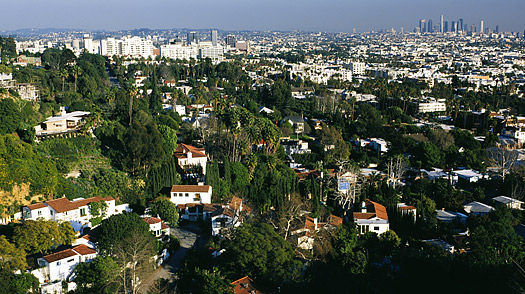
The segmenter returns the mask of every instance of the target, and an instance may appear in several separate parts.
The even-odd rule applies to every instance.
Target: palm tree
[[[69,76],[69,74],[67,70],[66,69],[62,69],[59,74],[60,78],[61,76],[62,82],[62,92],[64,92],[64,88],[65,78],[66,80]]]
[[[134,97],[137,95],[138,91],[138,90],[135,86],[131,86],[128,91],[128,92],[130,96],[129,111],[129,123],[130,127],[132,123],[132,119],[133,101]]]
[[[75,93],[77,90],[77,78],[82,74],[82,70],[81,69],[78,65],[74,65],[72,68],[72,76],[74,77],[75,81],[74,86],[75,84]]]

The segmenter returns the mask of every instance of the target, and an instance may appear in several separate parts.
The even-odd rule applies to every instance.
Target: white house
[[[211,204],[212,187],[208,185],[173,185],[170,194],[170,201],[178,205],[183,204],[194,203]]]
[[[397,206],[398,211],[399,211],[404,215],[412,215],[414,219],[414,223],[415,221],[416,223],[417,211],[416,207],[408,205],[407,205],[404,203],[398,203]]]
[[[473,170],[455,170],[457,171],[452,171],[452,174],[457,176],[458,178],[468,182],[471,183],[477,182],[481,179],[488,179],[488,175],[485,175]]]
[[[494,210],[494,208],[486,204],[479,202],[475,201],[464,205],[464,209],[468,214],[477,215],[485,215],[489,213]]]
[[[36,133],[38,135],[45,135],[52,134],[65,133],[71,131],[78,130],[85,122],[85,117],[89,116],[90,112],[80,111],[75,111],[70,113],[66,113],[65,108],[61,107],[61,114],[59,115],[47,118],[42,124],[35,127]]]
[[[298,248],[306,250],[312,250],[315,240],[315,233],[322,229],[328,230],[336,228],[343,224],[343,219],[334,215],[330,214],[326,222],[322,222],[315,218],[308,216],[306,218],[303,227],[295,231],[291,232],[291,239],[297,243]]]
[[[243,204],[243,199],[234,196],[228,204],[223,206],[212,213],[211,220],[212,236],[220,235],[222,230],[229,229],[234,227],[238,227],[243,221],[243,214],[251,214],[251,208]]]
[[[443,209],[439,210],[436,210],[436,216],[437,220],[444,222],[451,222],[455,220],[459,220],[461,223],[465,223],[468,217],[467,215],[457,212],[446,211]]]
[[[177,158],[178,165],[183,169],[187,169],[191,167],[202,167],[202,174],[206,173],[207,156],[204,148],[197,148],[193,146],[181,143],[178,146],[173,155]]]
[[[523,210],[523,206],[524,202],[510,197],[504,196],[499,196],[492,198],[496,203],[502,204],[508,207],[509,208],[514,209]]]
[[[367,232],[374,232],[378,234],[381,234],[389,230],[389,224],[387,212],[385,207],[378,203],[371,201],[367,199],[366,202],[362,202],[360,212],[354,212],[353,214],[354,222],[357,224],[359,233],[363,234]]]
[[[100,215],[103,219],[119,213],[126,209],[120,205],[118,210],[115,205],[115,199],[108,197],[105,198],[96,196],[88,199],[78,198],[71,201],[64,197],[30,205],[23,208],[23,213],[22,213],[24,220],[35,220],[39,219],[59,221],[70,221],[75,228],[75,222],[81,226],[90,226],[90,220],[95,217],[90,204],[94,202],[105,202],[107,208],[103,211],[99,211]]]
[[[37,259],[37,262],[40,267],[39,269],[32,272],[39,280],[41,284],[45,284],[59,280],[62,281],[67,281],[72,279],[73,270],[80,262],[89,262],[97,256],[97,252],[93,249],[83,244],[59,252],[53,253]]]
[[[170,230],[169,226],[164,223],[160,218],[154,217],[144,217],[143,219],[149,226],[149,230],[154,233],[154,234],[157,238],[170,235],[169,230]]]

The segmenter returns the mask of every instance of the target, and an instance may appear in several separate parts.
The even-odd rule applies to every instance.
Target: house
[[[35,127],[37,137],[38,136],[71,132],[79,130],[86,122],[85,118],[89,116],[90,112],[80,111],[75,111],[70,113],[66,113],[65,108],[61,106],[61,114],[56,116],[50,117],[40,125]]]
[[[494,208],[486,204],[475,201],[464,205],[464,209],[468,214],[477,215],[485,215],[491,212]]]
[[[477,182],[481,179],[488,179],[488,175],[484,175],[476,171],[468,169],[464,169],[466,170],[460,170],[452,171],[452,174],[457,176],[458,180],[462,180],[467,182],[469,183],[473,183]]]
[[[221,231],[236,227],[238,227],[243,221],[243,216],[251,213],[251,208],[245,205],[243,199],[238,197],[234,196],[230,202],[213,212],[211,216],[211,221],[212,235],[216,236],[221,234]]]
[[[263,113],[263,112],[267,114],[275,113],[274,112],[273,110],[263,106],[262,106],[260,107],[259,108],[259,113]]]
[[[183,204],[194,203],[211,204],[212,187],[208,185],[173,185],[170,194],[170,201],[178,205]]]
[[[280,124],[282,127],[284,123],[288,122],[293,128],[295,133],[302,133],[304,132],[305,122],[303,117],[301,116],[287,116],[281,120]]]
[[[192,167],[202,167],[202,174],[206,174],[206,170],[207,156],[204,148],[199,148],[189,145],[180,143],[174,153],[174,155],[177,159],[178,165],[183,169],[188,170]]]
[[[68,281],[73,279],[72,275],[75,267],[82,262],[89,262],[97,256],[97,252],[93,249],[83,244],[71,248],[47,255],[37,259],[37,262],[40,267],[39,269],[32,272],[39,280],[41,284],[57,281]]]
[[[316,218],[308,216],[305,219],[304,225],[299,229],[291,232],[291,238],[292,242],[297,242],[297,247],[306,250],[312,250],[315,240],[314,238],[315,234],[321,230],[330,230],[338,227],[343,224],[343,219],[334,215],[330,214],[326,222],[321,222]]]
[[[311,149],[309,149],[309,144],[307,141],[299,140],[286,140],[281,143],[281,144],[284,148],[287,155],[300,154],[311,153]]]
[[[387,212],[385,206],[367,199],[366,202],[362,202],[361,207],[359,212],[354,212],[353,215],[354,221],[358,227],[358,231],[361,235],[367,232],[374,232],[378,234],[381,234],[389,230],[389,224]]]
[[[458,220],[462,223],[465,223],[468,217],[467,215],[458,212],[454,212],[446,211],[443,209],[439,210],[436,210],[436,217],[438,221],[445,222],[451,222],[457,219]]]
[[[222,208],[222,204],[212,204],[190,203],[185,204],[181,204],[177,205],[181,216],[181,219],[186,220],[192,221],[203,220],[209,220],[214,212]]]
[[[524,202],[510,197],[504,196],[498,196],[493,198],[492,198],[495,202],[497,204],[504,205],[508,207],[509,208],[514,209],[523,210],[523,206]]]
[[[416,207],[408,205],[407,205],[404,203],[398,203],[397,206],[398,211],[399,211],[404,215],[412,215],[414,219],[414,223],[416,220],[417,214],[417,210]]]
[[[156,217],[144,217],[143,219],[149,226],[149,230],[154,233],[155,237],[160,238],[166,236],[170,236],[170,227],[163,222],[160,218]]]
[[[121,206],[115,207],[115,199],[108,197],[104,198],[99,196],[85,199],[81,198],[77,198],[72,201],[64,197],[30,205],[23,208],[22,216],[24,220],[35,220],[39,219],[59,221],[67,221],[71,222],[73,227],[77,231],[86,226],[89,227],[91,226],[90,220],[95,217],[101,217],[104,219],[113,215],[129,209],[124,208]],[[92,202],[104,202],[106,207],[100,211],[98,216],[92,209]]]
[[[254,284],[253,280],[247,276],[244,277],[235,281],[230,284],[234,286],[233,292],[236,294],[264,294],[267,292],[263,292],[257,289]]]

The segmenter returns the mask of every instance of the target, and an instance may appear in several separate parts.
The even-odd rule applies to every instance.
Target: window
[[[38,216],[41,216],[42,215],[42,211],[38,211]]]
[[[85,208],[81,208],[80,210],[80,214],[81,216],[85,216],[86,214],[86,209]]]
[[[189,197],[189,193],[185,193],[185,196],[188,197]]]
[[[50,215],[53,215],[54,214],[52,210],[50,210]]]
[[[179,196],[182,197],[183,197],[183,193],[179,193]]]
[[[57,266],[60,266],[61,262],[60,264],[60,261],[57,261]]]
[[[70,259],[66,262],[71,263],[69,262],[74,262],[74,259]]]
[[[379,229],[379,226],[374,226],[374,231],[379,231],[380,227]]]

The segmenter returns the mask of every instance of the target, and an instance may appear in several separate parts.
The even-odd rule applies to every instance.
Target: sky
[[[291,30],[314,31],[349,32],[354,28],[359,32],[395,28],[398,32],[402,26],[405,31],[412,31],[418,24],[419,18],[432,19],[434,25],[438,25],[441,13],[449,22],[462,18],[467,25],[475,23],[479,30],[480,20],[484,20],[485,26],[494,29],[497,24],[501,31],[525,31],[525,0],[342,0],[262,0],[258,1],[250,0],[94,0],[0,0],[0,31],[30,28],[67,28],[95,30],[99,29],[112,30],[143,28],[159,29],[166,28],[216,29],[229,30]]]

